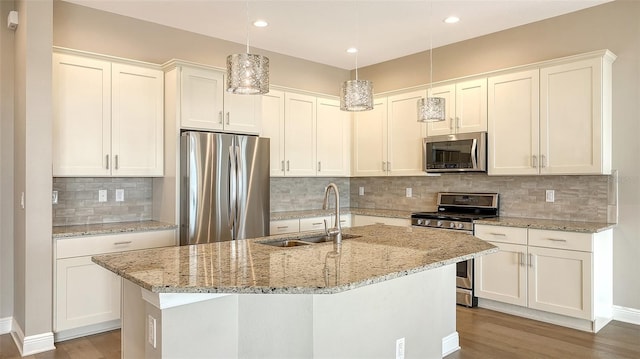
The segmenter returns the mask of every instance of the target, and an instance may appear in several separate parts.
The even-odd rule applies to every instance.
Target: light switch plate
[[[107,200],[107,190],[99,190],[98,197],[98,201],[101,202],[106,202]]]
[[[554,202],[555,200],[555,191],[553,190],[546,190],[545,197],[546,198],[546,202]]]
[[[359,188],[359,195],[362,196],[364,195],[364,188],[365,187],[361,186]]]
[[[58,204],[58,191],[52,191],[52,204]]]
[[[115,197],[115,201],[117,202],[121,202],[124,201],[124,189],[116,189]]]
[[[409,198],[412,197],[412,188],[406,188],[405,194],[407,195],[405,196]]]

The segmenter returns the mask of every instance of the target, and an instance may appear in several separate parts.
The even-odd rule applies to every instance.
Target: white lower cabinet
[[[292,219],[288,220],[279,220],[270,222],[270,235],[274,235],[292,233],[296,233],[300,231],[300,226],[299,219]]]
[[[68,238],[56,240],[55,284],[54,323],[55,340],[59,341],[113,329],[120,326],[121,302],[121,278],[111,272],[92,262],[91,257],[95,255],[132,250],[143,249],[176,245],[175,230],[163,230],[159,231]]]
[[[277,220],[270,222],[270,235],[275,235],[282,234],[324,230],[324,221],[326,218],[328,226],[333,226],[333,216],[322,216],[318,217],[309,217],[297,219]],[[345,214],[340,216],[341,227],[344,228],[351,227],[351,214]]]
[[[534,319],[546,320],[546,313],[558,314],[553,319],[554,323],[596,332],[612,318],[612,229],[596,233],[582,233],[481,225],[475,225],[475,236],[499,247],[499,252],[477,258],[475,262],[475,293],[480,298],[527,308],[536,311],[524,312]],[[588,322],[577,322],[572,319],[582,319]],[[506,308],[513,312],[514,308]]]

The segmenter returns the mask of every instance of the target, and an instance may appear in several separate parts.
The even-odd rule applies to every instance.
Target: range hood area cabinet
[[[262,96],[262,136],[270,138],[270,172],[272,177],[303,177],[323,176],[340,177],[350,175],[350,148],[351,116],[349,112],[341,111],[339,100],[331,98],[319,97],[308,94],[279,90],[271,88],[269,93]]]
[[[491,76],[488,80],[488,171],[489,175],[566,175],[611,174],[611,138],[612,64],[616,57],[608,49],[547,62],[543,64]]]
[[[446,120],[439,122],[431,122],[427,124],[427,136],[433,136],[487,131],[487,78],[481,78],[462,81],[452,83],[440,84],[428,90],[429,96],[445,98],[445,107]]]
[[[426,125],[417,121],[417,101],[426,96],[426,90],[418,90],[384,97],[374,98],[374,110],[354,114],[352,176],[421,176],[426,174],[423,169],[422,142],[426,134]]]
[[[59,48],[53,48],[53,177],[70,176],[74,177],[87,176],[97,177],[114,176],[163,176],[163,73],[157,65]]]
[[[220,69],[179,60],[171,60],[162,66],[165,72],[165,100],[174,102],[175,114],[167,114],[176,116],[180,128],[184,129],[249,134],[259,134],[261,130],[260,96],[234,95],[225,91],[225,72]]]

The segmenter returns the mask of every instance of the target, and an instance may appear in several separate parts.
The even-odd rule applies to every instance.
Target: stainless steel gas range
[[[411,218],[412,226],[427,227],[445,230],[460,231],[473,234],[473,221],[479,219],[497,217],[499,212],[499,195],[495,193],[476,193],[444,192],[437,195],[437,212],[420,212],[412,213]],[[474,294],[473,286],[474,282],[474,270],[473,259],[457,263],[456,279],[457,291],[456,298],[458,304],[470,307],[477,307],[477,299]]]

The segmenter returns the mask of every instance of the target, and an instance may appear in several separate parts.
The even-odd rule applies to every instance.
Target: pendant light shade
[[[269,92],[269,59],[265,56],[247,53],[233,54],[227,57],[227,72],[226,91],[236,94],[264,94]]]
[[[435,97],[429,97],[425,98],[418,99],[418,122],[433,122],[444,121],[446,117],[445,110],[446,107],[445,98]]]
[[[445,98],[435,97],[429,97],[429,93],[427,93],[427,97],[419,99],[417,103],[418,109],[418,122],[438,122],[446,120],[446,107]],[[429,35],[429,75],[430,79],[429,92],[431,92],[433,80],[433,60],[432,53],[433,49],[432,38],[432,31],[430,28]],[[431,19],[431,11],[429,11],[429,24]],[[429,3],[430,7],[432,11],[431,3]]]
[[[365,111],[373,109],[373,85],[371,81],[365,80],[357,80],[349,80],[344,82],[341,87],[340,100],[340,109],[344,111]]]

